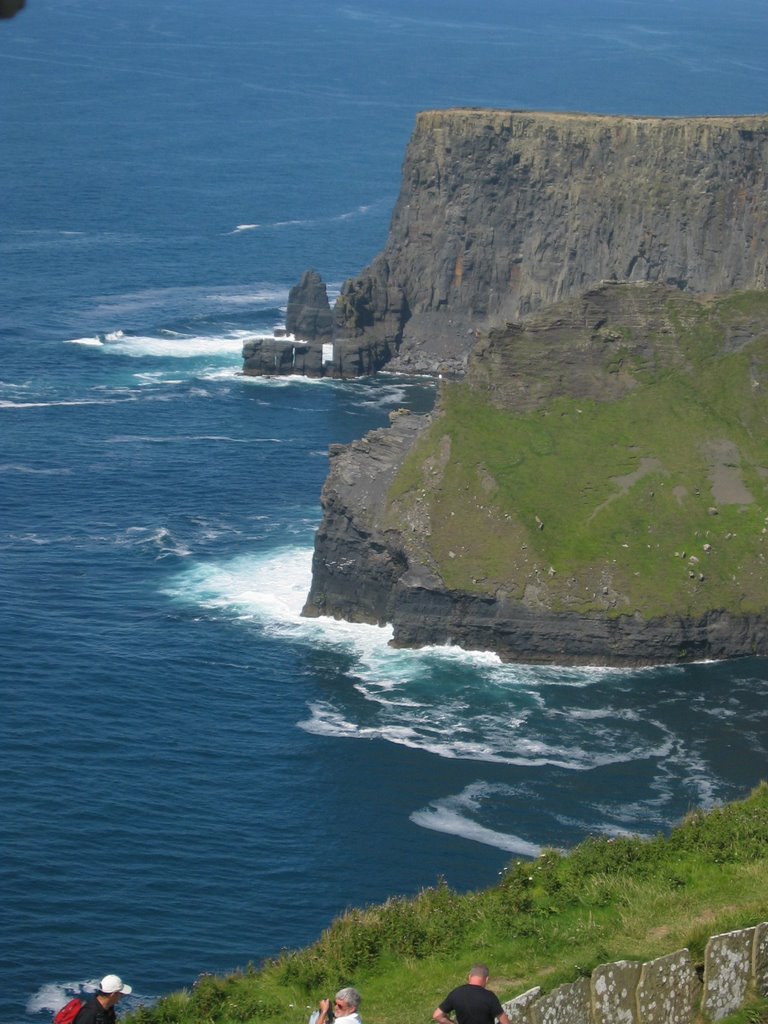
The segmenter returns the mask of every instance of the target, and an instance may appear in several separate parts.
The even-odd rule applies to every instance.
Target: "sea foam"
[[[541,847],[517,836],[500,832],[478,824],[459,813],[442,806],[435,806],[429,809],[413,812],[409,819],[418,826],[440,832],[456,835],[469,840],[496,847],[505,851],[529,857],[536,857],[541,853]]]
[[[43,468],[32,467],[24,464],[16,464],[6,463],[0,465],[0,473],[13,473],[48,476],[51,475],[71,475],[72,469],[65,467]]]
[[[180,359],[189,359],[214,356],[241,356],[244,340],[253,335],[250,331],[236,330],[225,334],[209,336],[203,335],[127,335],[120,331],[112,332],[106,335],[102,349],[108,354],[117,354],[136,358],[153,357]]]
[[[201,315],[205,316],[235,308],[250,308],[255,312],[277,308],[287,303],[288,289],[268,282],[251,285],[233,285],[175,286],[99,296],[94,300],[94,307],[89,314],[94,320],[108,321],[125,318],[134,318],[138,314],[152,313],[160,319],[181,312],[185,318]]]
[[[392,628],[319,618],[302,618],[301,611],[311,584],[311,548],[291,547],[261,555],[247,555],[221,562],[197,563],[176,576],[167,593],[171,598],[258,624],[265,632],[297,643],[339,650],[347,660],[348,691],[339,691],[332,701],[311,701],[299,727],[310,733],[383,741],[452,759],[528,767],[550,766],[578,772],[641,760],[664,758],[673,748],[674,738],[662,724],[626,711],[620,693],[591,696],[590,685],[606,678],[589,670],[502,664],[493,652],[470,652],[453,646],[407,650],[391,648]],[[359,698],[363,697],[367,711],[363,721],[359,712]]]
[[[68,344],[95,347],[101,347],[103,344],[102,340],[97,336],[87,336],[89,337],[84,337],[69,339],[64,343]]]
[[[26,1010],[29,1014],[44,1012],[55,1013],[65,1005],[68,1001],[76,996],[89,995],[94,993],[98,990],[99,980],[86,980],[78,982],[49,982],[42,985],[27,1001]]]
[[[483,824],[479,819],[483,814],[485,805],[490,804],[498,814],[498,803],[508,802],[512,808],[520,805],[521,795],[516,788],[505,784],[495,784],[480,780],[467,786],[460,793],[432,801],[428,806],[412,813],[409,820],[421,827],[458,836],[527,857],[536,857],[541,853],[541,847],[517,835],[500,831]]]

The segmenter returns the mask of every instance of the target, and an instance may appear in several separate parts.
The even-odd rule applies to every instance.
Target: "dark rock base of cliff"
[[[394,646],[417,647],[432,644],[455,644],[469,650],[493,650],[502,661],[511,662],[621,666],[637,666],[709,660],[720,660],[768,653],[768,623],[760,616],[737,618],[725,613],[710,613],[700,619],[659,619],[647,621],[635,616],[604,617],[543,613],[510,603],[445,592],[416,591],[398,595],[397,606],[393,610]]]
[[[762,616],[739,616],[713,611],[698,619],[666,618],[648,620],[628,615],[613,618],[565,613],[540,612],[515,602],[399,583],[390,591],[387,584],[402,566],[382,547],[370,549],[366,566],[352,563],[353,546],[347,545],[345,561],[336,563],[330,573],[322,563],[328,553],[316,558],[313,573],[313,591],[304,613],[311,616],[327,614],[350,621],[392,625],[394,647],[413,648],[435,645],[455,645],[467,650],[492,651],[504,662],[631,667],[768,655],[768,621]]]

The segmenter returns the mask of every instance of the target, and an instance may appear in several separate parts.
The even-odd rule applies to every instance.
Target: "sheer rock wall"
[[[335,338],[370,345],[392,370],[462,374],[477,330],[520,317],[607,280],[661,282],[702,293],[766,287],[768,272],[768,117],[669,119],[487,110],[456,110],[420,113],[405,156],[400,194],[395,206],[386,247],[358,277],[345,282],[335,308]]]

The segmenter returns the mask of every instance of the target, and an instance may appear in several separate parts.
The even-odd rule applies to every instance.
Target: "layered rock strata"
[[[411,416],[397,420],[392,429],[376,431],[349,446],[335,446],[331,451],[331,468],[322,493],[323,519],[315,541],[311,588],[303,613],[306,617],[329,616],[348,621],[393,626],[393,646],[405,648],[447,644],[496,653],[503,661],[548,664],[633,666],[768,654],[768,620],[764,614],[738,615],[716,610],[689,619],[684,613],[647,620],[639,612],[616,616],[597,613],[554,612],[513,598],[502,592],[478,594],[448,589],[438,572],[410,559],[406,539],[397,531],[382,530],[378,524],[386,519],[386,491],[412,441],[428,425],[428,418]],[[404,530],[417,527],[404,523]]]
[[[326,615],[351,621],[384,624],[391,620],[394,592],[409,571],[409,560],[398,531],[382,530],[380,525],[387,502],[389,489],[404,457],[429,421],[429,417],[415,416],[404,412],[391,414],[389,428],[374,431],[350,445],[332,445],[329,452],[330,470],[322,491],[323,519],[316,536],[312,572],[313,583],[303,614],[312,617]]]

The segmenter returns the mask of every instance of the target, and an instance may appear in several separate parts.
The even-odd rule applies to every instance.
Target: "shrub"
[[[670,834],[667,848],[672,851],[689,851],[705,856],[716,863],[750,862],[765,857],[768,831],[768,783],[762,782],[753,792],[747,802],[726,805],[707,812],[696,810],[690,813],[681,825]]]

